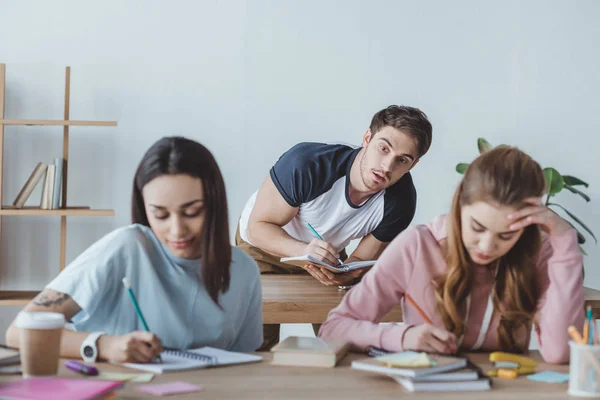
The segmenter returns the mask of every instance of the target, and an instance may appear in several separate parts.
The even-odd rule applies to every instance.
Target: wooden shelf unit
[[[113,121],[85,121],[63,120],[22,120],[0,119],[0,125],[31,126],[81,126],[98,127],[117,126],[117,123]]]
[[[2,217],[15,216],[57,216],[61,217],[60,238],[60,270],[64,270],[66,259],[66,218],[73,216],[114,216],[114,210],[95,209],[85,206],[67,206],[67,189],[69,146],[69,130],[70,126],[87,127],[113,127],[118,125],[116,121],[102,121],[70,120],[70,77],[71,71],[70,67],[66,67],[65,78],[64,119],[60,120],[33,120],[5,119],[6,64],[0,64],[0,204],[3,204],[3,163],[5,126],[63,126],[63,166],[61,207],[57,209],[44,209],[28,206],[18,209],[12,206],[6,205],[0,206],[0,236]],[[19,306],[27,304],[39,291],[26,291],[0,290],[0,306]]]

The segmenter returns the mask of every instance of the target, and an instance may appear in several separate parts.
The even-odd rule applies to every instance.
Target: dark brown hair
[[[142,190],[147,183],[160,176],[167,175],[185,174],[201,180],[204,192],[205,218],[201,240],[202,278],[208,293],[214,302],[218,304],[218,295],[228,290],[230,279],[231,247],[229,239],[228,210],[225,186],[222,175],[216,161],[210,151],[198,142],[182,137],[162,137],[147,150],[139,164],[133,181],[132,202],[132,222],[150,227],[145,209]]]
[[[374,135],[386,126],[390,126],[410,136],[416,141],[419,158],[426,154],[432,142],[432,126],[425,113],[416,108],[405,106],[390,105],[386,108],[378,112],[373,116],[370,127],[371,134]]]
[[[519,208],[525,206],[523,199],[542,196],[545,190],[545,182],[542,170],[538,163],[517,148],[502,146],[483,153],[469,166],[455,193],[448,221],[448,236],[446,258],[448,269],[441,277],[436,278],[436,295],[437,307],[446,328],[459,338],[465,331],[463,310],[468,296],[472,289],[472,265],[462,239],[461,207],[481,201]],[[527,350],[524,343],[517,340],[524,330],[529,331],[540,295],[535,273],[535,269],[541,246],[540,230],[536,224],[526,227],[520,238],[508,252],[498,260],[498,268],[493,296],[494,308],[500,312],[500,323],[497,331],[500,350],[514,352],[523,352]]]

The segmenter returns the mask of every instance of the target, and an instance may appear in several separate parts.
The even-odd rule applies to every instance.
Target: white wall
[[[7,63],[7,118],[62,119],[64,65],[72,66],[71,119],[118,120],[118,128],[72,128],[68,203],[116,210],[115,218],[70,218],[68,225],[68,262],[106,232],[129,222],[130,188],[135,166],[148,146],[163,135],[181,134],[204,143],[214,152],[225,176],[229,196],[232,231],[248,196],[256,189],[277,157],[295,142],[313,140],[359,142],[374,112],[390,104],[405,104],[420,107],[429,115],[434,127],[433,147],[413,173],[420,198],[415,223],[424,222],[445,211],[459,177],[454,171],[456,162],[471,160],[476,154],[475,139],[483,135],[493,143],[517,144],[541,162],[589,181],[591,204],[568,194],[559,199],[600,234],[600,178],[595,154],[600,144],[600,119],[598,115],[600,14],[599,1],[453,1],[231,1],[21,1],[0,0],[0,62]],[[39,289],[58,272],[59,218],[3,217],[2,222],[0,289]],[[60,154],[62,128],[7,127],[5,137],[4,204],[11,203],[37,161],[49,161]],[[600,289],[600,248],[592,244],[588,250],[586,284]],[[0,309],[0,333],[18,309]]]

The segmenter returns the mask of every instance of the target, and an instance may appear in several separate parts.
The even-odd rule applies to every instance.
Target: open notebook
[[[185,350],[167,349],[161,353],[162,363],[155,362],[151,363],[124,363],[120,365],[132,368],[148,371],[159,374],[164,372],[173,371],[177,371],[227,365],[256,362],[261,361],[263,357],[249,354],[227,351],[210,347],[204,347],[197,349]]]
[[[281,258],[280,261],[284,263],[287,263],[302,267],[304,265],[309,263],[323,267],[335,273],[341,273],[350,271],[374,265],[376,262],[375,260],[367,261],[358,261],[345,264],[339,265],[334,266],[319,260],[310,255],[304,255],[297,257],[291,257]]]

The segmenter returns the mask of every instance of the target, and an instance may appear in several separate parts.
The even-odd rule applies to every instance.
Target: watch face
[[[85,346],[83,350],[84,356],[90,358],[94,356],[94,350],[91,346],[87,345],[88,346]]]

